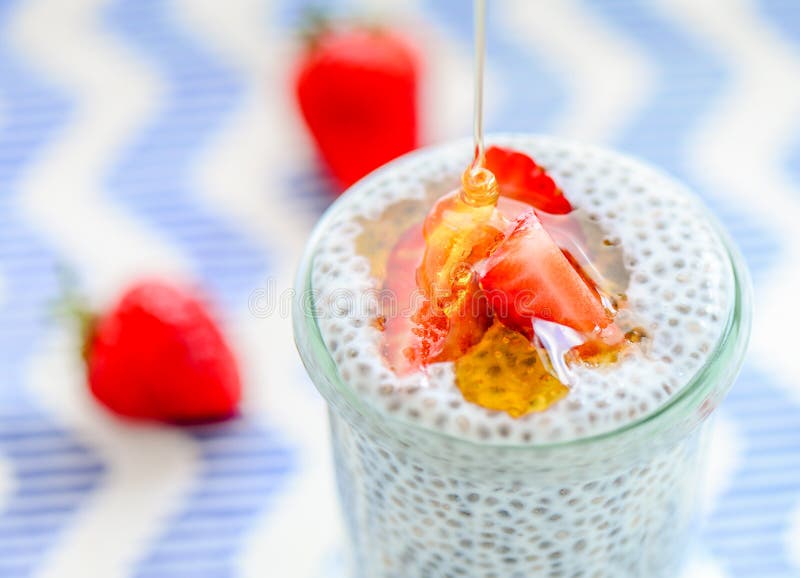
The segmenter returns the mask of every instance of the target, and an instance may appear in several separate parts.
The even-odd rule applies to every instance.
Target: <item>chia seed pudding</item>
[[[624,265],[629,277],[625,315],[633,316],[648,334],[647,347],[631,347],[614,363],[599,367],[577,364],[567,395],[545,410],[517,418],[466,401],[456,383],[452,361],[432,364],[425,371],[397,377],[382,356],[380,283],[359,246],[359,238],[391,206],[406,206],[424,216],[436,196],[456,188],[472,151],[468,143],[457,143],[404,156],[356,185],[335,204],[318,227],[301,268],[295,318],[297,345],[312,378],[329,403],[338,482],[351,544],[352,576],[360,578],[479,578],[676,576],[695,523],[695,496],[704,460],[705,420],[726,393],[739,369],[749,330],[748,278],[739,258],[698,201],[682,185],[650,167],[609,151],[555,139],[509,134],[488,139],[532,156],[557,182],[575,208],[587,215],[624,249]],[[375,242],[393,243],[397,237],[388,226]]]

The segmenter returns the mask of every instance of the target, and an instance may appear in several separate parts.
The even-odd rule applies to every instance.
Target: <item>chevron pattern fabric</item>
[[[307,1],[293,0],[0,0],[0,578],[220,577],[339,578],[341,527],[333,487],[325,409],[295,355],[285,303],[302,247],[316,219],[330,202],[332,186],[318,164],[293,104],[290,83],[297,44],[293,29]],[[685,578],[800,578],[800,364],[794,362],[794,328],[800,326],[800,235],[800,3],[783,0],[490,0],[487,30],[489,38],[487,128],[492,131],[545,132],[606,144],[662,166],[698,191],[732,233],[755,275],[757,306],[752,350],[739,381],[719,412],[712,447],[711,473],[703,497],[708,520]],[[247,395],[241,417],[220,424],[178,428],[118,421],[93,403],[86,391],[74,333],[51,315],[59,290],[58,269],[67,266],[98,303],[105,303],[137,275],[165,275],[203,285],[214,298],[242,363]],[[426,59],[425,136],[428,143],[465,136],[471,127],[471,3],[464,0],[330,0],[322,3],[335,12],[386,15],[419,41]],[[254,308],[253,295],[274,296],[274,311]]]

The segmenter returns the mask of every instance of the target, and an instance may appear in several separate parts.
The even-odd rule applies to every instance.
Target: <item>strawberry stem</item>
[[[62,265],[58,273],[60,289],[60,295],[55,302],[53,310],[57,316],[71,320],[77,325],[80,338],[82,359],[87,362],[90,352],[90,345],[97,319],[96,313],[90,309],[88,299],[78,289],[78,278],[74,271]]]
[[[385,30],[383,23],[370,19],[366,19],[358,17],[333,17],[329,11],[320,5],[313,4],[308,6],[303,10],[298,28],[300,37],[309,51],[313,51],[317,46],[321,38],[335,29],[352,28],[363,30],[375,35],[383,34]]]
[[[313,50],[317,45],[321,37],[331,30],[331,19],[327,11],[321,5],[310,5],[303,12],[299,29],[300,36],[306,46],[309,50]]]

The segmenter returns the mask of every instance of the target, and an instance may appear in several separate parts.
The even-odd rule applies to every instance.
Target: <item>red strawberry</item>
[[[118,414],[128,417],[173,422],[199,421],[226,417],[234,414],[241,395],[240,380],[235,360],[223,337],[200,301],[194,296],[162,283],[149,281],[137,284],[127,290],[116,305],[93,322],[87,339],[85,352],[89,386],[96,399]]]
[[[502,196],[526,203],[541,211],[556,214],[570,213],[572,206],[550,176],[530,157],[520,152],[495,146],[488,148],[485,154],[485,167],[495,175]]]
[[[323,159],[341,186],[345,188],[380,166],[418,146],[417,107],[418,57],[403,39],[387,30],[359,28],[335,29],[324,27],[311,40],[300,61],[296,81],[296,93],[302,114]]]
[[[612,318],[603,306],[598,294],[575,269],[542,226],[534,212],[530,212],[517,219],[517,226],[510,235],[486,261],[481,285],[487,293],[494,315],[506,324],[529,337],[533,335],[533,318],[557,322],[584,334],[597,334],[611,324]]]
[[[415,276],[425,253],[425,239],[422,233],[422,225],[415,225],[405,232],[393,249],[387,261],[387,276],[384,287],[398,306],[395,311],[387,311],[384,326],[384,354],[390,367],[400,375],[406,374],[427,363],[456,359],[479,340],[488,327],[490,320],[485,300],[476,299],[480,287],[474,277],[466,286],[452,296],[446,308],[433,306],[432,301],[418,287]]]
[[[414,324],[411,313],[419,306],[414,302],[415,295],[418,295],[415,279],[415,272],[421,260],[425,247],[421,223],[408,229],[401,237],[392,250],[387,260],[387,276],[383,287],[389,300],[393,305],[393,309],[384,311],[384,354],[391,368],[399,374],[406,374],[415,367],[420,356],[420,341],[413,332]]]

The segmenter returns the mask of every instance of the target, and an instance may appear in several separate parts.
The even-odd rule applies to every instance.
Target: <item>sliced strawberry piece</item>
[[[479,341],[491,323],[487,301],[481,298],[481,293],[477,275],[473,272],[468,280],[447,303],[444,308],[436,307],[432,301],[425,301],[419,312],[413,317],[416,322],[415,332],[423,334],[422,363],[449,361],[458,358]]]
[[[436,304],[417,288],[416,276],[425,251],[425,241],[422,231],[422,225],[416,225],[403,234],[393,249],[387,261],[387,274],[384,286],[387,296],[397,307],[385,312],[383,353],[390,367],[399,375],[407,374],[428,363],[455,359],[480,340],[490,323],[486,301],[476,299],[480,288],[475,273],[461,286],[449,294],[442,303]]]
[[[496,146],[487,148],[485,155],[485,168],[492,172],[497,180],[501,196],[527,203],[538,210],[556,214],[570,213],[572,206],[550,176],[530,157],[520,152]]]
[[[423,228],[426,246],[424,256],[416,276],[417,284],[428,301],[415,316],[417,328],[424,336],[423,359],[427,362],[453,360],[480,340],[489,325],[488,307],[485,300],[475,299],[481,289],[473,266],[488,256],[504,238],[510,224],[493,205],[475,207],[465,203],[457,191],[440,199],[426,218]]]
[[[612,323],[612,318],[603,306],[598,294],[579,274],[542,226],[532,210],[518,219],[516,226],[511,234],[486,261],[483,268],[485,272],[479,283],[487,293],[494,316],[532,339],[534,318],[555,322],[569,327],[585,335],[597,335]]]
[[[412,318],[421,305],[414,302],[415,295],[419,295],[415,278],[416,271],[424,253],[425,245],[421,223],[408,229],[400,238],[389,255],[386,266],[386,278],[384,284],[384,292],[388,301],[393,306],[384,312],[384,355],[391,368],[398,374],[406,374],[420,366],[422,341],[414,331],[416,323]]]

